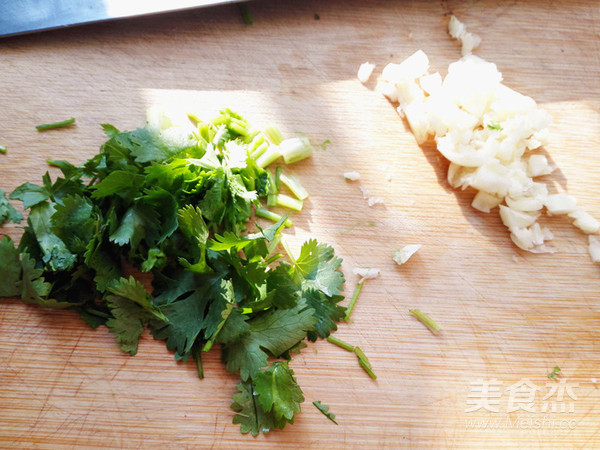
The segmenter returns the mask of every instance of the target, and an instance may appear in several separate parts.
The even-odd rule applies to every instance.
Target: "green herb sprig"
[[[341,261],[330,246],[311,239],[302,244],[299,256],[286,259],[277,250],[283,227],[292,225],[287,215],[271,213],[264,204],[269,195],[278,191],[268,165],[283,155],[279,154],[260,160],[263,149],[267,155],[274,146],[268,139],[282,140],[276,128],[270,127],[268,136],[250,126],[244,118],[228,109],[209,122],[190,115],[196,127],[190,132],[176,134],[177,128],[165,132],[161,125],[169,121],[154,117],[146,127],[124,132],[107,123],[102,126],[108,138],[97,155],[77,166],[62,160],[47,160],[62,173],[54,181],[47,172],[40,184],[24,183],[10,194],[11,199],[21,201],[29,216],[19,246],[6,235],[0,241],[0,297],[19,297],[25,302],[45,307],[75,310],[91,327],[106,326],[124,352],[135,356],[141,336],[146,329],[181,361],[195,360],[199,377],[203,378],[202,354],[219,342],[226,369],[242,378],[233,397],[234,423],[240,423],[241,431],[257,435],[293,422],[305,397],[288,363],[292,355],[306,345],[303,341],[329,337],[345,315]],[[297,161],[313,154],[307,140],[292,139],[284,157]],[[19,222],[23,219],[0,190],[0,219]],[[251,219],[256,211],[276,223],[250,233]],[[123,261],[149,276],[126,277]],[[39,126],[38,130],[70,125],[72,120]],[[298,195],[305,196],[299,183],[287,181]],[[301,200],[289,197],[288,206],[301,209]],[[142,282],[152,280],[151,294]]]

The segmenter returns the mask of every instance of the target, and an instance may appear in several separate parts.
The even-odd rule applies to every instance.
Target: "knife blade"
[[[241,0],[80,0],[76,1],[68,0],[1,0],[0,5],[0,37],[5,37],[66,27],[77,25],[122,18],[154,14],[163,12],[181,10],[227,3],[235,3]]]

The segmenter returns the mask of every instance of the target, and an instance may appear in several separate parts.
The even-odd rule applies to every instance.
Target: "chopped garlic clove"
[[[361,186],[360,185],[360,189],[363,195],[363,198],[367,200],[367,203],[369,207],[371,207],[379,203],[383,203],[383,199],[381,197],[371,196],[370,192],[365,188]]]
[[[596,236],[594,236],[590,235],[588,239],[589,241],[588,251],[589,251],[591,258],[593,262],[600,263],[600,242]]]
[[[455,142],[453,133],[449,133],[437,140],[438,149],[446,159],[456,164],[467,167],[479,167],[491,161],[493,157],[480,150],[478,150],[467,144],[463,144]]]
[[[546,157],[543,155],[535,154],[537,155],[531,155],[528,160],[527,171],[527,175],[531,177],[535,177],[544,175],[549,174],[553,171],[553,167],[550,166]]]
[[[429,131],[429,125],[428,127],[429,120],[425,109],[423,103],[415,101],[403,108],[403,111],[409,123],[412,132],[418,144],[422,144],[428,139]]]
[[[513,242],[521,249],[534,253],[555,253],[557,250],[551,247],[544,246],[544,241],[552,239],[552,235],[549,230],[540,228],[539,224],[535,223],[534,226],[527,228],[514,228],[510,229],[511,232],[510,236]]]
[[[432,95],[436,93],[441,89],[442,85],[442,80],[441,76],[439,72],[436,72],[432,74],[426,74],[419,78],[419,85],[428,95]]]
[[[402,80],[414,80],[425,74],[429,68],[429,61],[427,55],[422,50],[418,50],[402,62],[399,64],[390,63],[382,70],[382,79],[394,84]]]
[[[563,193],[548,195],[546,199],[545,204],[547,211],[549,215],[559,215],[568,214],[573,212],[577,209],[576,200],[573,196]]]
[[[503,205],[500,205],[500,216],[504,225],[509,229],[516,228],[525,228],[530,226],[534,224],[538,217],[539,217],[540,213],[528,212],[524,212],[518,211]]]
[[[371,207],[377,204],[383,203],[383,199],[380,197],[370,197],[367,199],[367,203],[369,207]]]
[[[521,211],[537,211],[542,209],[544,205],[544,200],[536,197],[522,197],[517,199],[507,196],[505,200],[508,206],[513,209]]]
[[[383,80],[379,80],[376,86],[375,90],[383,95],[383,96],[387,97],[389,101],[394,103],[398,102],[398,95],[395,87],[393,84]]]
[[[456,39],[457,39],[466,32],[466,26],[461,22],[453,15],[451,15],[450,20],[448,26],[448,31],[451,36]]]
[[[392,259],[399,265],[401,265],[408,261],[412,255],[418,251],[421,247],[421,244],[410,244],[412,245],[407,245],[402,248],[397,250],[394,254]]]
[[[461,42],[462,45],[461,52],[462,55],[466,55],[471,53],[473,49],[477,48],[481,43],[481,38],[473,33],[467,32],[466,26],[461,22],[452,14],[448,27],[448,31],[450,35]]]
[[[511,239],[521,248],[536,253],[557,251],[543,244],[553,237],[548,230],[537,225],[536,221],[542,212],[548,215],[569,214],[574,220],[573,224],[589,234],[600,228],[600,224],[588,214],[578,209],[574,197],[565,194],[549,195],[546,184],[533,181],[534,177],[550,174],[555,168],[544,155],[526,153],[548,143],[551,116],[547,111],[540,109],[534,100],[502,84],[503,78],[496,65],[469,53],[450,65],[444,78],[438,73],[428,74],[429,62],[427,56],[420,49],[400,64],[387,64],[382,73],[380,90],[389,98],[397,100],[399,116],[406,119],[418,143],[423,143],[432,135],[439,151],[450,163],[447,175],[448,183],[455,188],[466,189],[473,186],[477,191],[471,206],[486,213],[505,202],[500,208],[502,219],[511,232]],[[476,39],[468,36],[465,25],[452,16],[449,27],[450,35],[462,40],[463,46],[475,44]]]
[[[463,190],[470,186],[474,175],[475,169],[473,168],[464,167],[454,163],[450,163],[448,170],[447,176],[447,180],[450,185],[455,188],[460,188]]]
[[[509,189],[511,185],[510,171],[504,166],[498,163],[491,163],[479,167],[474,174],[471,184],[476,189],[485,191],[489,193],[504,197],[508,194]]]
[[[502,204],[503,199],[502,198],[484,191],[478,191],[473,199],[472,203],[472,207],[482,212],[488,213],[494,208]]]
[[[360,65],[357,75],[357,77],[360,82],[364,84],[367,83],[370,78],[375,67],[375,65],[368,62],[366,62]]]
[[[370,279],[378,277],[380,274],[380,269],[374,268],[366,268],[358,267],[353,269],[353,273],[361,277],[361,280],[358,282],[362,282],[366,280],[366,279]]]
[[[533,234],[530,229],[524,228],[514,228],[510,230],[511,232],[510,236],[514,243],[520,248],[527,251],[531,250],[534,246],[533,241]]]
[[[574,219],[573,225],[577,227],[585,233],[589,234],[598,232],[600,229],[600,222],[588,213],[583,210],[579,208],[569,213],[568,212],[568,216]]]
[[[359,173],[355,171],[350,171],[352,172],[345,172],[344,174],[344,178],[349,181],[355,181],[359,179],[360,178],[360,174]]]

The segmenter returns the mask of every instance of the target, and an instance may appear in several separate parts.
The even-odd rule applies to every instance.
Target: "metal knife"
[[[0,0],[0,37],[4,37],[65,27],[82,24],[135,16],[147,15],[156,13],[228,3],[238,2],[240,0],[74,0]]]

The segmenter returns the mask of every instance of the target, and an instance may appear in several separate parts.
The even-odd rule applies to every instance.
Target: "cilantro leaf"
[[[0,285],[0,297],[15,297],[20,295],[21,273],[20,252],[16,249],[12,240],[9,236],[3,236],[0,240],[0,273],[2,273],[3,282]]]
[[[316,318],[315,331],[309,331],[308,336],[309,340],[314,341],[319,337],[324,338],[328,337],[332,331],[337,330],[336,322],[338,322],[345,316],[345,307],[337,304],[345,298],[339,295],[328,297],[322,292],[314,289],[307,289],[302,295],[308,306],[314,310],[314,317]]]
[[[266,413],[257,401],[253,382],[249,380],[238,384],[237,389],[237,393],[233,395],[233,401],[231,408],[237,412],[232,421],[235,424],[240,424],[240,431],[244,434],[250,432],[253,436],[257,436],[259,432],[268,433],[270,430],[278,428],[283,429],[286,424],[285,418],[277,421],[272,413]]]
[[[308,289],[312,288],[321,290],[330,297],[339,294],[343,287],[344,280],[343,275],[339,269],[341,265],[341,259],[334,256],[334,252],[332,248],[325,244],[319,244],[316,240],[312,239],[305,243],[301,248],[300,256],[296,260],[294,264],[295,274],[297,280],[302,282],[303,289]]]
[[[159,225],[159,235],[156,242],[159,246],[178,229],[178,203],[171,193],[166,190],[159,187],[154,187],[144,191],[143,202],[158,211],[160,220]]]
[[[136,162],[140,163],[155,162],[161,162],[181,150],[176,148],[174,149],[165,143],[155,131],[145,127],[128,132],[123,132],[116,135],[112,138],[121,146],[129,150],[130,154],[134,157]]]
[[[101,126],[104,132],[107,137],[111,138],[119,134],[120,132],[116,127],[110,124],[104,123],[105,124],[101,124]]]
[[[126,201],[129,202],[138,194],[141,187],[144,183],[145,179],[143,175],[138,174],[123,170],[115,170],[103,179],[97,184],[90,188],[93,189],[92,196],[93,199],[99,199],[113,195],[117,195]]]
[[[153,208],[141,202],[137,202],[127,210],[123,216],[116,230],[109,236],[109,240],[114,243],[121,246],[129,244],[132,250],[136,250],[142,240],[147,241],[150,245],[154,245],[158,238],[158,234],[157,230],[160,228],[159,215]]]
[[[300,403],[304,402],[304,397],[300,388],[287,362],[275,362],[268,368],[258,373],[253,379],[255,385],[255,389],[258,394],[258,402],[265,412],[273,412],[275,419],[278,421],[284,418],[289,421],[293,419],[295,413],[300,412]]]
[[[42,277],[43,269],[36,269],[34,260],[30,258],[27,253],[23,253],[21,259],[22,276],[21,289],[21,298],[24,302],[34,304],[45,307],[57,309],[61,309],[75,306],[77,303],[66,302],[48,298],[52,288],[51,284],[45,281],[45,277]]]
[[[178,211],[178,216],[179,228],[188,241],[193,244],[190,250],[190,257],[194,259],[195,263],[190,263],[188,259],[181,257],[180,262],[187,270],[199,273],[205,273],[209,271],[206,261],[206,245],[209,234],[208,228],[204,220],[200,208],[188,205]]]
[[[20,212],[15,209],[7,200],[5,192],[0,188],[0,226],[9,221],[15,223],[20,223],[23,218]]]
[[[147,258],[142,262],[141,267],[142,272],[149,272],[156,268],[160,268],[165,264],[167,255],[159,248],[150,248],[148,251]]]
[[[63,178],[58,177],[53,184],[47,171],[42,178],[42,185],[37,185],[27,182],[17,188],[10,194],[9,198],[22,201],[25,209],[27,209],[51,199],[52,202],[61,203],[63,198],[68,195],[82,194],[83,190],[83,184],[79,177],[77,172],[72,172],[71,177]]]
[[[240,372],[241,380],[246,380],[267,365],[268,355],[265,350],[273,356],[278,357],[306,337],[307,332],[313,329],[316,321],[313,315],[314,310],[307,307],[307,303],[301,300],[295,308],[286,309],[270,310],[248,321],[249,331],[241,336],[238,340],[230,342],[223,347],[223,359],[226,363],[227,370],[233,373]]]
[[[325,404],[321,403],[321,401],[312,401],[313,405],[324,415],[330,420],[337,425],[339,424],[335,421],[335,414],[328,412],[329,410],[329,406]]]
[[[200,291],[182,300],[180,300],[166,305],[161,308],[167,318],[167,322],[158,323],[154,323],[152,333],[156,339],[161,339],[166,341],[167,348],[170,350],[175,350],[175,359],[180,360],[187,361],[195,341],[202,331],[204,318],[204,311],[208,302],[208,298],[202,296]]]
[[[23,202],[23,207],[27,209],[33,206],[49,199],[51,194],[46,187],[33,184],[29,182],[26,182],[15,189],[9,196],[10,199],[19,200]]]
[[[66,246],[64,242],[55,234],[51,231],[51,218],[55,212],[55,205],[46,202],[40,203],[31,208],[28,219],[28,223],[35,235],[40,248],[43,254],[43,260],[50,269],[54,271],[63,270],[68,270],[73,267],[76,257]]]
[[[204,322],[204,334],[206,339],[214,340],[228,319],[233,309],[235,300],[235,295],[232,280],[222,280],[221,278],[218,288],[215,287],[215,295],[208,309]]]
[[[556,379],[561,375],[561,371],[560,367],[556,366],[553,369],[547,376],[548,379]]]
[[[158,273],[156,278],[152,281],[153,289],[152,294],[156,305],[162,306],[185,298],[192,294],[202,282],[201,277],[190,272],[182,271],[175,271],[173,274]]]
[[[271,294],[272,303],[275,307],[282,308],[290,308],[296,305],[301,296],[301,292],[298,285],[292,280],[292,274],[293,268],[289,263],[281,262],[278,266],[268,272],[266,283],[267,283],[267,289]]]
[[[68,179],[77,178],[81,176],[81,170],[73,165],[67,161],[61,160],[56,160],[48,159],[46,162],[52,166],[59,168],[67,180]]]
[[[240,251],[253,242],[246,236],[240,236],[235,233],[227,231],[221,235],[216,234],[211,241],[209,245],[210,250],[217,251],[231,250]]]
[[[248,316],[241,313],[240,308],[233,308],[224,322],[222,327],[216,337],[216,341],[225,344],[231,343],[239,339],[243,335],[250,331],[250,326],[247,322]]]
[[[202,198],[197,205],[203,211],[203,216],[209,221],[214,223],[220,225],[224,218],[228,192],[225,186],[225,175],[222,168],[218,168],[218,169],[210,173],[205,182],[206,190]]]
[[[120,262],[113,256],[102,248],[101,236],[92,240],[87,244],[84,256],[85,264],[96,273],[93,279],[99,292],[105,292],[111,284],[121,277]]]
[[[106,297],[106,302],[113,316],[106,321],[106,325],[112,333],[116,334],[116,341],[121,344],[121,350],[128,353],[132,356],[137,353],[139,339],[145,329],[145,324],[153,318],[153,315],[128,298],[115,295],[110,295]]]
[[[197,276],[189,279],[194,290],[189,293],[184,293],[188,297],[160,306],[167,319],[167,322],[152,324],[153,328],[152,333],[156,339],[166,340],[167,348],[175,351],[175,359],[187,361],[195,341],[201,334],[206,327],[214,326],[213,333],[219,324],[206,320],[206,310],[208,305],[227,294],[223,292],[227,290],[227,285],[222,283],[222,279],[216,274]]]
[[[230,372],[239,373],[242,380],[234,397],[235,423],[254,435],[292,423],[304,397],[286,360],[306,346],[305,341],[329,336],[345,310],[339,306],[344,279],[332,248],[312,240],[305,243],[297,260],[275,263],[282,255],[276,252],[284,224],[291,225],[286,217],[276,216],[277,223],[254,233],[246,233],[252,210],[261,206],[259,200],[277,193],[280,176],[260,167],[267,161],[261,155],[283,138],[280,133],[254,130],[240,115],[225,109],[214,120],[203,122],[191,115],[198,128],[192,135],[161,117],[149,117],[147,127],[122,132],[110,124],[101,125],[108,138],[97,155],[77,166],[65,161],[48,159],[47,163],[63,172],[54,182],[47,171],[39,185],[26,183],[13,190],[9,198],[22,201],[30,215],[17,249],[10,238],[0,239],[0,297],[19,297],[25,302],[47,307],[74,309],[90,326],[106,325],[123,351],[135,356],[143,331],[148,328],[156,340],[161,338],[177,360],[195,359],[199,377],[203,376],[202,353],[220,342],[222,360]],[[0,190],[0,224],[23,219]],[[122,277],[128,267],[152,273],[152,295],[135,277]],[[370,368],[368,361],[357,353],[361,362]]]
[[[68,250],[76,254],[84,252],[88,243],[92,240],[98,225],[93,213],[94,207],[86,198],[79,196],[66,196],[61,204],[56,205],[54,214],[49,218],[52,225],[51,231],[64,243]]]
[[[167,317],[161,312],[160,308],[153,303],[151,295],[146,290],[143,285],[132,276],[128,278],[130,279],[122,278],[110,284],[108,291],[115,295],[126,298],[137,304],[150,314],[156,318],[163,321],[167,321]]]

